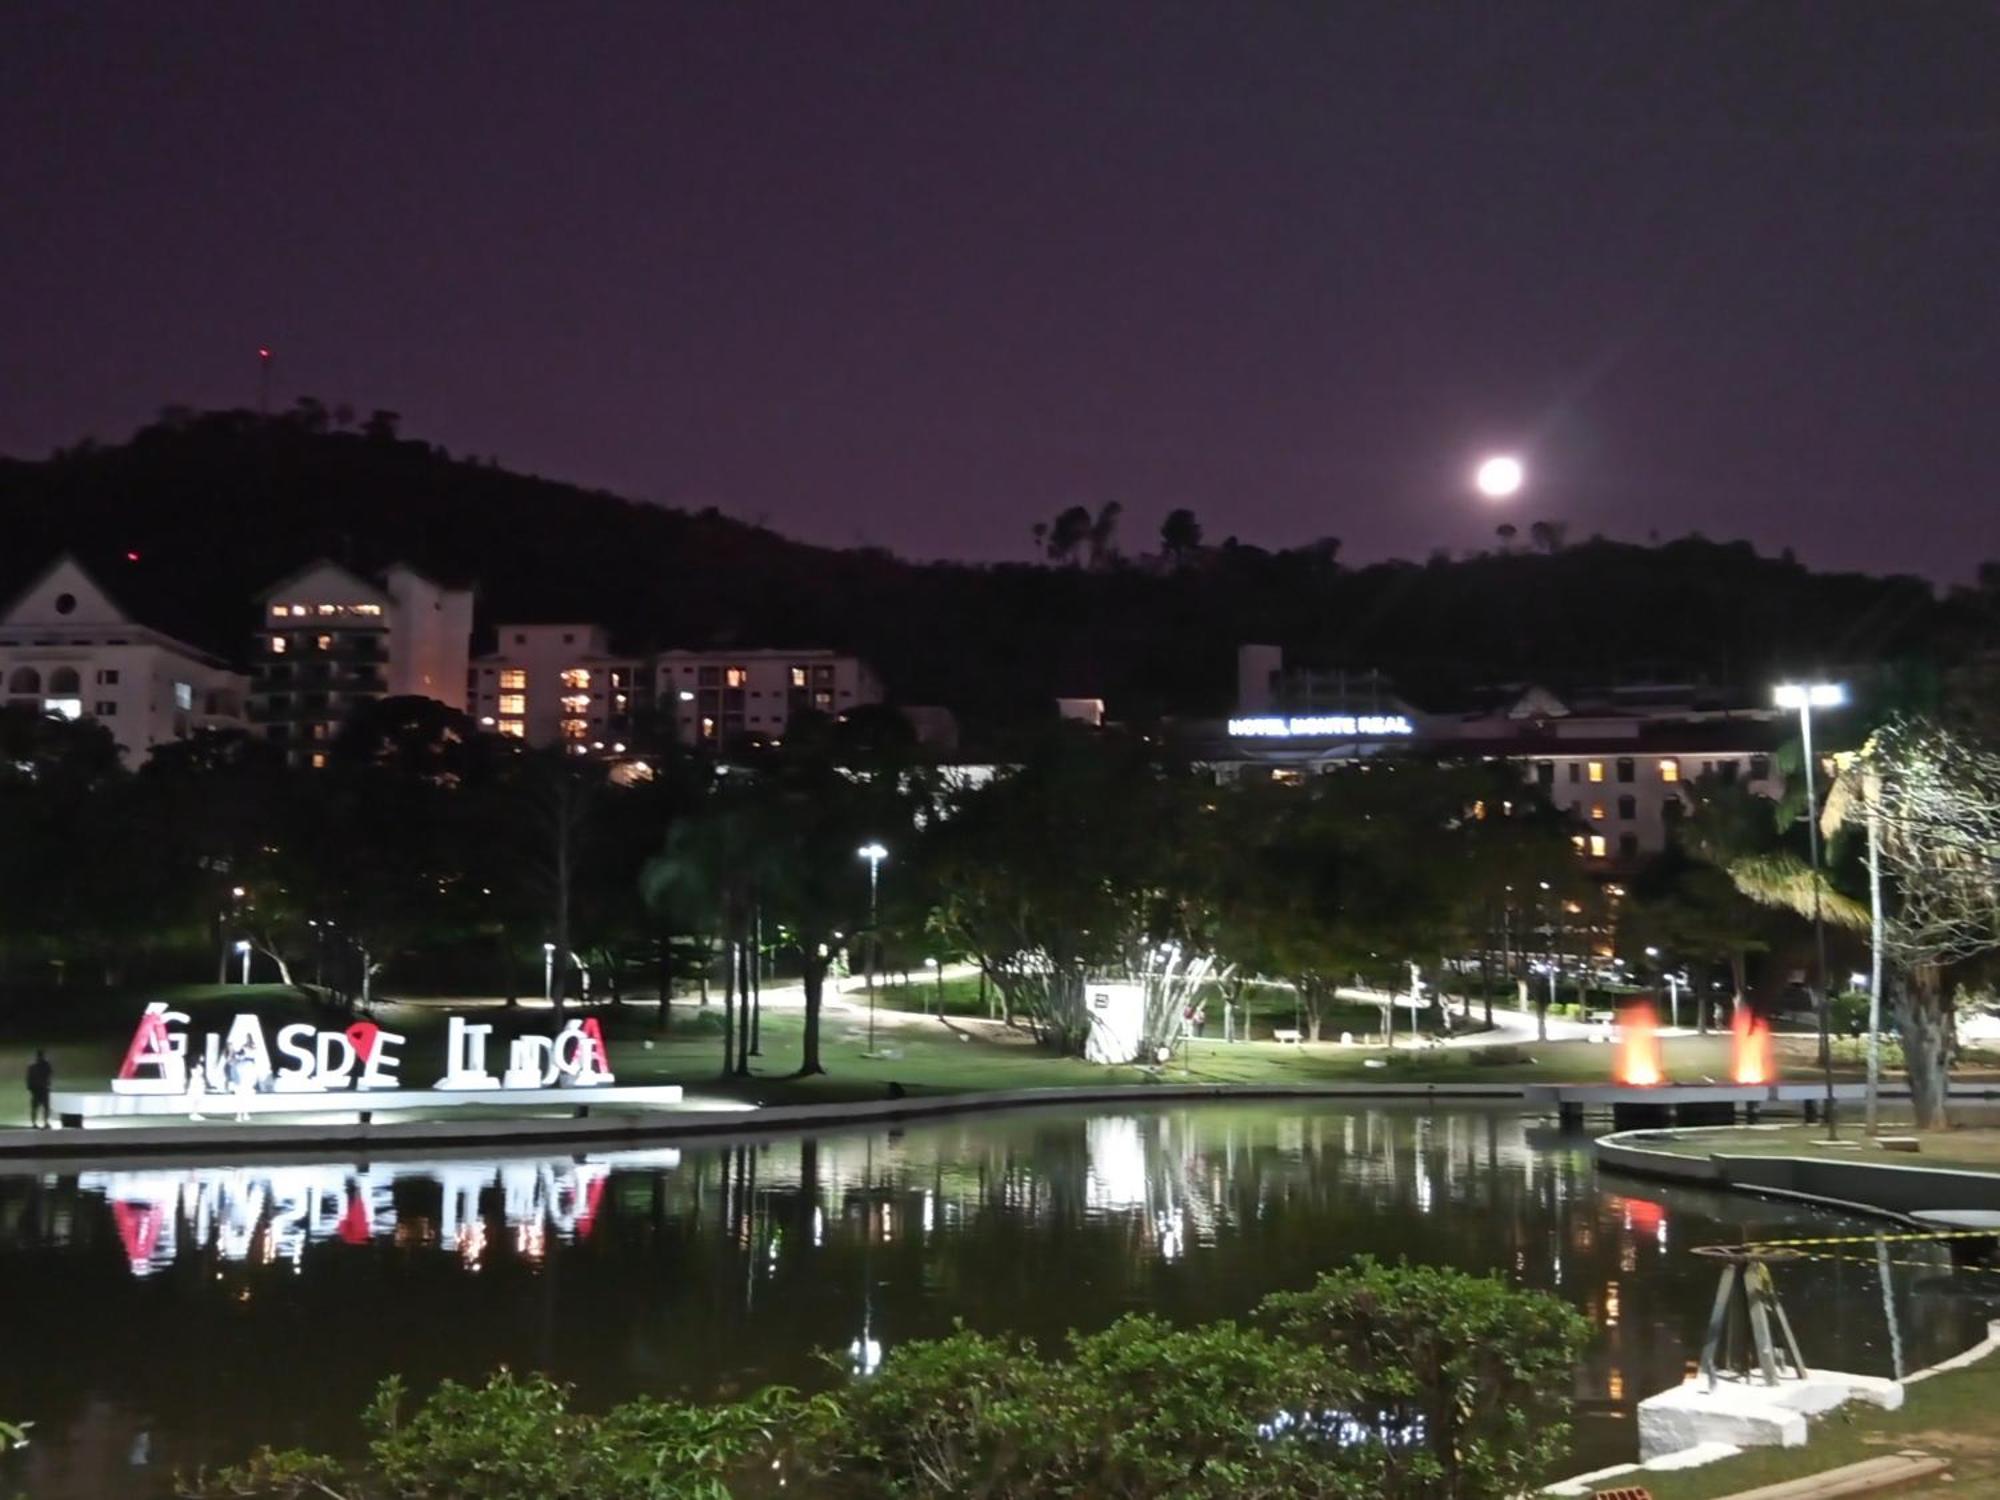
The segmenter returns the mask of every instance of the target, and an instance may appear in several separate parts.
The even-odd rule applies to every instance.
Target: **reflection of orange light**
[[[1662,1205],[1649,1200],[1627,1198],[1625,1202],[1625,1224],[1628,1229],[1647,1234],[1654,1234],[1666,1215]]]
[[[1752,1013],[1748,1006],[1738,1006],[1732,1022],[1733,1040],[1733,1079],[1740,1084],[1761,1084],[1771,1082],[1774,1076],[1771,1035],[1768,1024]]]
[[[1655,1012],[1649,1002],[1635,1001],[1619,1011],[1620,1037],[1614,1071],[1615,1078],[1621,1084],[1644,1087],[1656,1086],[1664,1080]]]

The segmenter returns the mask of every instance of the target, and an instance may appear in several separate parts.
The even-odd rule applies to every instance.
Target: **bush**
[[[1027,1343],[966,1332],[899,1345],[877,1372],[810,1400],[776,1387],[736,1404],[630,1401],[599,1417],[571,1411],[568,1387],[501,1371],[480,1388],[447,1381],[405,1417],[401,1382],[387,1380],[363,1419],[371,1438],[366,1463],[355,1468],[313,1454],[262,1452],[244,1466],[182,1481],[180,1494],[200,1500],[448,1500],[745,1500],[793,1493],[867,1500],[1033,1500],[1061,1496],[1106,1500],[1506,1500],[1543,1480],[1564,1452],[1570,1373],[1587,1328],[1556,1298],[1450,1270],[1381,1265],[1365,1258],[1301,1291],[1267,1297],[1250,1325],[1222,1321],[1182,1330],[1151,1316],[1129,1315],[1098,1334],[1070,1336],[1063,1357],[1047,1357]]]
[[[1384,1265],[1362,1256],[1351,1268],[1326,1274],[1308,1291],[1273,1294],[1260,1305],[1258,1320],[1284,1338],[1318,1350],[1355,1380],[1360,1425],[1373,1427],[1372,1442],[1383,1464],[1380,1496],[1430,1500],[1504,1500],[1539,1484],[1565,1451],[1571,1374],[1590,1330],[1577,1312],[1548,1294],[1512,1288],[1503,1281],[1440,1268]]]

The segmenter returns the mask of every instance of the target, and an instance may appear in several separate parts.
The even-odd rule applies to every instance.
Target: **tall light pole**
[[[1812,711],[1816,708],[1838,708],[1848,700],[1843,684],[1820,682],[1781,684],[1774,691],[1774,701],[1777,707],[1797,709],[1802,737],[1809,839],[1809,864],[1813,893],[1813,925],[1815,948],[1815,993],[1819,1039],[1819,1058],[1825,1086],[1824,1106],[1830,1139],[1835,1129],[1835,1106],[1831,1063],[1830,1016],[1821,887],[1822,881],[1815,761],[1812,736]]]
[[[237,940],[233,947],[240,956],[241,964],[241,984],[246,986],[250,984],[252,951],[252,944],[247,940]]]
[[[555,944],[551,942],[544,942],[543,947],[545,958],[545,977],[544,996],[545,1000],[553,1005],[553,996]]]
[[[866,955],[866,983],[868,1003],[868,1055],[875,1053],[875,1015],[876,1011],[875,978],[876,950],[879,940],[877,929],[880,866],[889,853],[879,841],[872,841],[857,850],[857,856],[867,861],[869,868],[869,934]]]

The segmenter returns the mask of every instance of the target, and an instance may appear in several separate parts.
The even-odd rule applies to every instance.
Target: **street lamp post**
[[[543,947],[545,958],[545,978],[544,995],[545,1001],[553,1004],[554,965],[555,947],[554,942],[544,942]]]
[[[868,1003],[868,1055],[875,1053],[875,1024],[876,1014],[875,969],[879,937],[877,929],[879,885],[879,868],[889,852],[879,841],[872,841],[857,850],[857,856],[867,861],[869,868],[869,929],[866,953],[866,984]]]
[[[1830,1139],[1835,1131],[1835,1105],[1831,1064],[1830,1001],[1827,991],[1827,971],[1821,885],[1822,880],[1815,763],[1812,735],[1812,709],[1839,707],[1847,701],[1846,689],[1839,683],[1780,684],[1773,693],[1776,707],[1797,709],[1800,719],[1806,788],[1809,843],[1809,865],[1813,894],[1813,925],[1815,949],[1815,993],[1819,1039],[1819,1058],[1825,1086],[1824,1106]]]
[[[236,941],[234,947],[241,959],[241,984],[246,986],[250,984],[252,947],[248,939]]]

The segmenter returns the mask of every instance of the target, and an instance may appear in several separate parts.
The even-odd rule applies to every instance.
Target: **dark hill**
[[[1203,550],[1174,571],[1150,560],[1100,569],[909,563],[879,551],[814,548],[708,510],[692,514],[453,458],[378,424],[372,434],[326,430],[322,419],[231,412],[167,417],[117,447],[81,446],[40,462],[0,460],[0,589],[11,593],[61,549],[75,550],[139,609],[152,598],[190,635],[238,656],[254,623],[253,592],[320,553],[369,570],[401,557],[440,578],[477,584],[481,619],[600,619],[631,644],[833,644],[874,659],[900,700],[950,704],[975,725],[1045,711],[1056,693],[1102,693],[1120,714],[1219,713],[1230,705],[1236,644],[1267,639],[1322,665],[1386,669],[1420,702],[1447,703],[1476,683],[1533,678],[1557,684],[1639,677],[1759,685],[1781,668],[1905,659],[1933,665],[1992,637],[1992,599],[1975,594],[1942,601],[1918,578],[1818,574],[1739,544],[1690,538],[1651,548],[1597,540],[1544,552],[1341,568],[1332,545],[1273,552],[1230,544]]]

